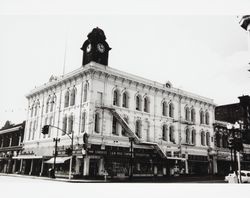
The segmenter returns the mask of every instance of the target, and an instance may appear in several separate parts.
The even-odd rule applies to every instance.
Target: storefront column
[[[42,159],[41,165],[41,169],[39,175],[42,176],[44,167],[44,159]]]
[[[33,170],[33,158],[31,161],[31,165],[29,175],[31,175]]]
[[[157,165],[154,165],[154,176],[157,176]]]
[[[166,167],[163,167],[163,175],[166,176]]]
[[[85,155],[84,160],[83,164],[84,162],[83,176],[88,176],[89,174],[89,166],[90,160],[88,156],[86,156]]]
[[[99,161],[98,174],[99,175],[103,175],[104,171],[104,160],[102,157]]]
[[[215,156],[213,156],[213,174],[217,174],[218,173],[217,162],[217,157]]]
[[[22,173],[23,160],[24,159],[21,159],[19,172]]]
[[[12,169],[12,173],[15,173],[16,167],[16,161],[18,160],[14,159],[14,163]]]
[[[76,157],[76,161],[75,170],[76,174],[79,174],[80,172],[81,159],[77,158]]]
[[[185,161],[185,174],[189,174],[188,163],[188,154],[186,152],[185,157],[186,160]]]

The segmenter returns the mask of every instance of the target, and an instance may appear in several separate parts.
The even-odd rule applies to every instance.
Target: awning
[[[58,164],[61,164],[70,159],[72,157],[56,157],[56,162],[54,163]],[[54,157],[50,159],[44,162],[44,163],[53,164],[54,162]]]
[[[186,158],[174,157],[167,157],[167,159],[177,160],[186,161]]]
[[[29,155],[22,155],[18,156],[12,157],[12,159],[42,159],[43,157],[43,156]]]

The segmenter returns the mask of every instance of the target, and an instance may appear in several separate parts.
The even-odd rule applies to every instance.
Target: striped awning
[[[15,159],[42,159],[43,157],[43,156],[29,155],[22,155],[13,157],[11,158]]]
[[[55,163],[58,164],[62,164],[66,161],[70,159],[72,157],[56,157],[56,159]],[[54,162],[54,157],[50,159],[44,162],[44,163],[53,164]]]

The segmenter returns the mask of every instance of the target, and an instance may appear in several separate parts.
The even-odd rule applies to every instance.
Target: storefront
[[[188,160],[189,174],[196,175],[207,175],[209,172],[209,163],[208,158],[207,156],[195,155],[188,155]]]

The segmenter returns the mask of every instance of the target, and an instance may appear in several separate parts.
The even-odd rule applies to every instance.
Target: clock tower
[[[104,33],[104,31],[97,27],[96,27],[88,34],[88,38],[83,44],[81,48],[82,52],[83,50],[83,55],[82,64],[83,66],[87,64],[92,61],[99,63],[103,65],[108,65],[108,60],[109,50],[111,50],[111,49],[106,41],[106,37]]]

